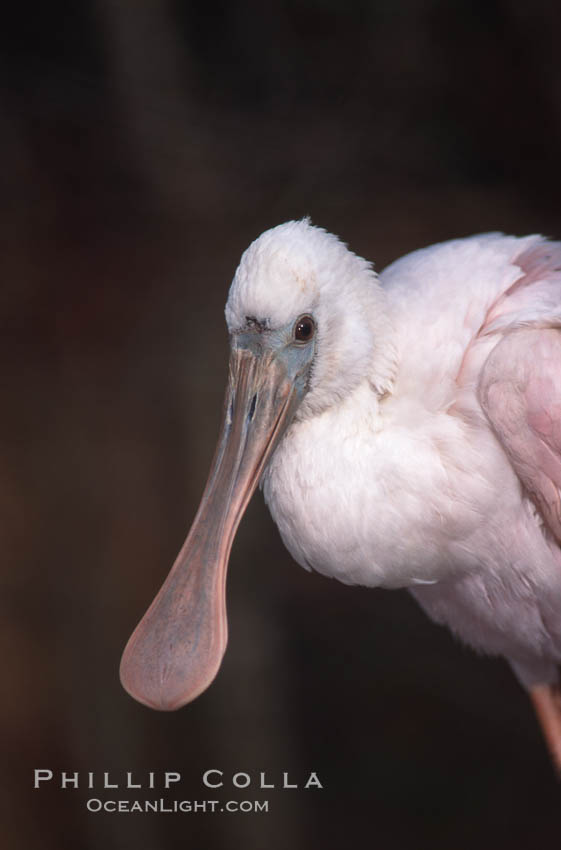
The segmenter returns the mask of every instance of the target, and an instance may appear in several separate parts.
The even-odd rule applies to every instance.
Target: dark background
[[[2,846],[20,850],[74,848],[245,848],[249,850],[359,847],[497,850],[559,845],[561,800],[528,700],[503,662],[478,658],[424,618],[406,593],[350,588],[305,572],[292,563],[258,495],[250,507],[233,548],[229,584],[230,643],[221,672],[210,690],[178,714],[155,713],[135,703],[120,688],[117,671],[123,645],[175,558],[198,504],[218,427],[228,351],[222,309],[239,254],[260,231],[306,213],[381,267],[402,253],[435,241],[489,229],[561,236],[561,115],[560,6],[544,0],[371,0],[242,0],[216,3],[145,0],[50,1],[2,11],[0,76],[2,396],[3,603],[2,608]],[[270,814],[126,815],[88,814],[88,790],[31,789],[33,767],[72,771],[181,771],[181,799],[213,799],[199,779],[204,768],[267,773],[269,781],[303,781],[311,769],[319,772],[325,791],[222,791],[219,799],[270,799]],[[132,799],[131,791],[92,795]]]

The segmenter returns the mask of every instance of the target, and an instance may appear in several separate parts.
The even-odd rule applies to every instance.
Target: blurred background
[[[423,245],[488,229],[561,236],[561,63],[558,46],[561,7],[545,0],[288,0],[216,2],[169,0],[54,0],[47,4],[21,3],[3,11],[0,33],[0,119],[2,383],[2,664],[2,845],[17,850],[201,847],[294,850],[353,847],[493,850],[556,846],[561,822],[561,797],[528,701],[503,662],[477,657],[427,620],[407,594],[347,587],[302,570],[291,561],[258,494],[252,503],[234,545],[228,586],[230,643],[221,672],[209,691],[177,714],[155,713],[133,702],[118,685],[118,664],[124,643],[174,561],[198,505],[219,424],[228,351],[222,308],[240,253],[261,230],[307,213],[381,268],[395,257]],[[325,790],[221,791],[218,799],[269,799],[269,814],[121,815],[87,813],[88,790],[32,789],[32,768],[87,772],[180,770],[184,784],[168,798],[213,799],[200,783],[203,770],[243,771],[301,783],[315,769]],[[127,791],[96,796],[135,798]]]

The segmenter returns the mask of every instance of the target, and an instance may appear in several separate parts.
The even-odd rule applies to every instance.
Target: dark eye
[[[312,317],[308,315],[304,315],[297,320],[294,327],[294,340],[301,342],[307,342],[312,339],[315,333],[315,323]]]

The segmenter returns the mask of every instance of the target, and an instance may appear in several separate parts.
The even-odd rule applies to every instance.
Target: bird
[[[215,678],[227,645],[226,572],[232,542],[245,508],[259,483],[286,548],[301,566],[351,585],[408,589],[431,619],[450,628],[457,637],[480,652],[505,658],[531,699],[555,768],[561,771],[561,244],[539,235],[516,237],[493,232],[443,242],[408,253],[377,275],[371,263],[352,252],[338,237],[304,219],[285,222],[262,233],[243,253],[228,294],[225,312],[231,349],[221,432],[204,494],[190,532],[164,584],[130,638],[121,659],[121,684],[135,699],[154,709],[175,710],[197,697]]]

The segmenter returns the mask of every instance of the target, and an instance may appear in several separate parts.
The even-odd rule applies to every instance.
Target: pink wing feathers
[[[521,482],[541,513],[550,531],[561,545],[561,244],[538,241],[515,260],[523,274],[493,305],[478,336],[484,350],[496,333],[503,337],[493,347],[480,372],[478,391],[479,402]]]

